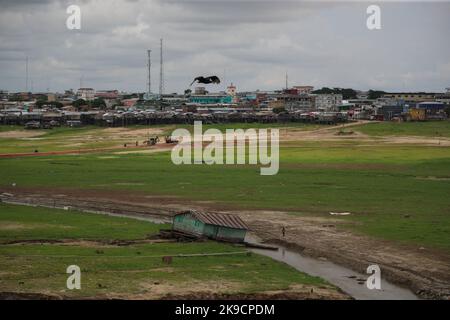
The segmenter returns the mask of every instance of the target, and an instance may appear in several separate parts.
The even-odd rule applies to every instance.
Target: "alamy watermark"
[[[72,30],[81,30],[81,8],[77,5],[71,5],[67,7],[66,12],[69,15],[66,20],[66,25],[67,29]],[[367,7],[366,12],[369,16],[368,16],[366,21],[366,25],[369,30],[381,30],[381,8],[377,5],[371,5]]]
[[[366,12],[369,15],[366,21],[366,25],[369,30],[380,30],[381,28],[381,10],[379,6],[377,5],[371,5],[367,7]]]
[[[67,29],[72,30],[80,30],[81,28],[81,8],[77,5],[71,5],[67,7],[66,12],[66,13],[69,14],[68,18],[66,20],[66,25]]]
[[[79,266],[75,265],[71,265],[67,267],[66,272],[67,273],[71,275],[67,278],[66,284],[66,287],[70,290],[76,289],[79,290],[81,289],[81,271]]]
[[[366,281],[366,287],[371,290],[375,289],[380,290],[381,290],[381,270],[379,266],[375,264],[376,265],[372,265],[368,266],[367,271],[366,269],[367,274],[371,274]]]
[[[186,164],[205,164],[209,165],[216,164],[225,164],[229,165],[234,164],[241,165],[246,164],[257,165],[258,163],[264,167],[260,168],[260,175],[274,175],[278,173],[279,167],[279,129],[259,129],[257,132],[256,129],[227,129],[224,135],[220,130],[213,128],[208,129],[203,133],[202,121],[195,121],[193,135],[186,129],[179,128],[173,131],[171,135],[172,139],[183,139],[172,149],[171,158],[173,163],[177,165]],[[204,144],[210,142],[205,147]]]

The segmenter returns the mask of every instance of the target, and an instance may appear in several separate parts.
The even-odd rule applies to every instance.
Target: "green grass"
[[[443,137],[450,138],[450,121],[445,121],[412,122],[402,122],[398,123],[394,122],[387,122],[371,123],[355,127],[352,127],[356,130],[369,135],[376,136],[415,136],[438,137]]]
[[[103,129],[95,126],[87,126],[81,128],[59,127],[51,129],[34,131],[30,129],[30,132],[35,132],[38,134],[34,137],[24,138],[0,138],[0,153],[26,153],[33,152],[37,149],[41,152],[68,150],[83,148],[88,148],[93,147],[82,139],[88,135],[100,137]],[[108,147],[117,145],[117,141],[111,140],[105,141],[98,141],[93,145],[97,148]],[[0,126],[0,131],[9,131],[4,126]],[[81,142],[81,145],[73,145],[74,143],[78,143]],[[24,129],[19,127],[14,130]]]
[[[226,129],[252,129],[262,129],[275,128],[279,129],[300,130],[313,130],[317,129],[328,126],[324,125],[316,124],[300,123],[293,122],[291,123],[234,123],[212,124],[203,124],[202,126],[203,132],[207,130],[212,128],[220,130],[222,133],[226,133]],[[168,126],[167,130],[165,130],[165,134],[169,135],[174,129],[179,128],[183,128],[188,130],[191,134],[194,130],[194,125],[184,125],[176,124],[178,125]]]
[[[104,130],[107,128],[95,126],[86,126],[81,128],[59,127],[48,130],[29,131],[40,133],[37,136],[28,138],[0,138],[0,153],[28,153],[36,151],[45,152],[95,148],[108,148],[116,146],[120,146],[125,143],[134,144],[136,139],[131,136],[127,138],[115,136]],[[212,128],[217,128],[225,132],[226,129],[235,129],[240,128],[244,129],[253,128],[280,128],[300,130],[312,130],[322,127],[319,125],[297,123],[279,124],[280,123],[268,124],[234,123],[232,124],[225,124],[203,125],[203,131]],[[153,125],[149,126],[139,125],[128,126],[128,130],[153,129],[157,128],[162,129],[162,135],[169,135],[177,128],[184,128],[193,131],[193,125]],[[25,130],[20,126],[8,126],[0,125],[0,132],[18,130]]]
[[[424,245],[439,248],[450,249],[450,200],[448,196],[450,188],[450,148],[422,146],[366,146],[364,142],[293,143],[281,148],[280,171],[276,176],[260,176],[258,166],[242,165],[238,166],[222,165],[172,165],[169,153],[114,155],[110,158],[103,155],[60,156],[32,158],[0,159],[0,185],[10,186],[13,182],[19,186],[125,190],[131,192],[138,191],[156,195],[174,195],[193,200],[206,200],[242,208],[289,210],[296,214],[312,214],[329,218],[329,211],[349,211],[354,214],[344,219],[361,223],[349,225],[354,230],[379,237],[416,245]],[[408,214],[411,218],[402,218]]]
[[[0,243],[11,240],[23,240],[40,239],[44,240],[75,239],[105,240],[118,239],[122,240],[129,239],[143,239],[149,234],[153,234],[159,231],[161,227],[168,227],[155,224],[149,224],[130,218],[112,218],[105,215],[85,213],[55,209],[49,209],[41,207],[18,206],[0,203]]]
[[[155,298],[155,290],[164,293],[176,292],[176,288],[184,288],[188,291],[206,291],[208,288],[214,292],[217,284],[225,284],[228,288],[224,292],[233,293],[254,293],[269,290],[284,290],[295,284],[310,285],[331,288],[328,284],[319,278],[306,275],[286,265],[256,254],[238,254],[215,256],[176,257],[180,254],[200,254],[242,252],[244,248],[213,242],[200,243],[158,243],[123,246],[40,244],[0,245],[0,291],[44,293],[78,297],[110,296],[125,297],[132,295],[146,295]],[[155,233],[160,226],[147,222],[128,219],[52,209],[0,204],[0,224],[2,240],[65,239],[88,240],[97,239],[139,239],[148,233]],[[81,290],[69,290],[65,287],[67,278],[66,268],[74,264],[81,268]],[[172,265],[162,263],[162,256],[174,256]],[[60,228],[65,231],[61,235]]]
[[[14,131],[23,129],[23,127],[22,126],[14,125],[0,125],[0,132]]]
[[[172,165],[169,153],[139,154],[103,154],[75,156],[59,156],[32,158],[0,159],[0,186],[10,186],[13,182],[19,186],[90,189],[105,189],[143,192],[156,195],[173,195],[190,200],[205,200],[238,208],[287,210],[295,214],[329,217],[329,211],[350,211],[353,215],[339,218],[350,223],[346,226],[354,231],[415,246],[427,246],[446,250],[450,249],[450,148],[439,146],[395,145],[353,140],[337,141],[311,141],[282,143],[280,159],[280,172],[274,176],[260,176],[259,166],[201,165]],[[445,137],[450,127],[448,121],[413,123],[374,123],[356,127],[354,129],[377,135],[407,134],[433,136],[437,131]],[[61,132],[55,131],[54,136],[59,146],[65,147],[62,138],[78,133],[77,128]],[[204,125],[203,130],[213,127],[221,128],[253,128],[256,124],[227,124],[223,125]],[[294,126],[290,130],[309,130],[315,126],[288,124]],[[101,129],[87,128],[83,132],[101,134]],[[167,126],[167,128],[184,127],[192,131],[192,126]],[[274,126],[274,124],[263,124],[258,127]]]

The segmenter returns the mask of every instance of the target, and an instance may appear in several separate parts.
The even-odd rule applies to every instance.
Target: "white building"
[[[342,104],[342,100],[343,98],[342,94],[317,94],[315,98],[315,108],[322,111],[338,111],[338,106]]]
[[[95,90],[92,88],[79,88],[77,92],[77,99],[82,99],[86,101],[90,101],[95,99]]]
[[[297,93],[300,94],[311,94],[314,88],[313,86],[294,86],[293,89],[297,90]]]
[[[227,89],[226,93],[232,97],[232,101],[233,103],[237,103],[238,101],[236,87],[232,82],[227,88]]]

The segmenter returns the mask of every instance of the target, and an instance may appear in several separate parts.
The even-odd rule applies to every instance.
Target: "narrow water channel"
[[[380,290],[374,289],[368,289],[365,281],[368,276],[354,271],[326,260],[317,259],[305,256],[277,244],[278,250],[254,249],[250,249],[252,252],[266,256],[289,265],[300,271],[313,276],[318,276],[339,288],[352,297],[359,300],[418,300],[417,296],[409,290],[391,283],[382,278]],[[164,223],[169,223],[169,220],[162,217],[158,217],[147,215],[133,215],[90,210],[77,209],[77,210],[86,212],[109,215],[119,217],[125,217],[159,224]],[[252,235],[245,238],[249,242],[257,243],[258,242]],[[31,204],[15,201],[4,201],[10,203],[26,205]],[[380,271],[382,276],[383,270]]]
[[[415,300],[419,298],[409,290],[398,286],[389,282],[382,278],[381,281],[381,289],[368,289],[365,281],[369,275],[365,275],[325,260],[316,259],[304,256],[298,253],[280,246],[277,246],[279,250],[251,249],[252,252],[270,257],[275,260],[283,262],[302,272],[306,273],[313,276],[318,276],[339,288],[354,298],[360,300]]]
[[[368,289],[365,281],[369,275],[365,275],[354,271],[331,262],[304,256],[298,253],[278,245],[278,250],[250,249],[251,251],[271,258],[289,265],[300,271],[313,276],[318,276],[339,288],[354,298],[360,300],[417,300],[418,298],[414,293],[407,289],[391,283],[382,278],[380,290],[374,289]],[[127,217],[145,220],[155,223],[161,223],[168,222],[155,217],[151,217],[144,215],[138,217],[127,215]],[[258,242],[252,236],[245,238],[251,242]],[[120,214],[107,214],[117,216],[125,216]]]

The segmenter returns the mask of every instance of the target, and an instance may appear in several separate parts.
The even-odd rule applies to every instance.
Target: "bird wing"
[[[220,79],[216,76],[211,76],[210,78],[213,83],[215,83],[219,84],[220,83]]]
[[[192,85],[195,81],[198,81],[200,77],[198,77],[194,78],[194,79],[190,85],[191,87]]]

